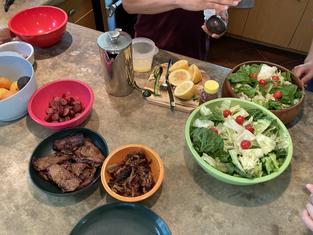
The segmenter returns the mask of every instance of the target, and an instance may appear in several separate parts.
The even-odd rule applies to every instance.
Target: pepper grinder
[[[214,9],[208,9],[204,10],[204,19],[206,23],[206,26],[211,33],[218,34],[224,34],[227,28],[227,24],[223,19],[221,16],[217,15]]]

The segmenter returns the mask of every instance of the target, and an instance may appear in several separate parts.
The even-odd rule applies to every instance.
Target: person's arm
[[[309,80],[313,79],[313,39],[311,45],[308,55],[304,61],[304,63],[293,68],[293,70],[294,74],[300,78],[301,78],[304,83],[309,81]]]
[[[123,6],[126,11],[131,14],[155,14],[160,13],[179,8],[192,11],[201,11],[205,9],[214,9],[218,12],[225,10],[231,6],[235,6],[239,4],[240,0],[172,0],[174,1],[166,0],[123,0]]]
[[[307,188],[311,193],[309,200],[309,202],[304,210],[302,214],[302,219],[308,228],[313,232],[313,185],[311,184],[309,184],[305,186],[307,187]]]
[[[312,61],[313,59],[313,39],[312,41],[309,52],[304,62],[307,63],[305,62]]]

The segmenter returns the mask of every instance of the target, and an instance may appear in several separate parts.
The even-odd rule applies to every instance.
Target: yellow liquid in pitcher
[[[133,60],[133,67],[134,71],[139,72],[149,72],[151,69],[152,61],[148,59],[141,59],[137,58]]]

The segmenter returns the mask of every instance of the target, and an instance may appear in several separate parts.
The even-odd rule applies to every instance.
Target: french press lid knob
[[[118,28],[113,31],[106,32],[100,35],[97,40],[98,45],[103,49],[108,52],[114,54],[118,54],[124,49],[130,46],[130,45],[132,41],[131,37],[127,33],[122,31],[122,30]]]

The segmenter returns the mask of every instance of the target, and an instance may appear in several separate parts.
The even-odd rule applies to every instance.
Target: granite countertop
[[[313,110],[313,93],[306,93],[305,107],[300,120],[289,127],[294,146],[294,154],[291,164],[285,172],[273,181],[258,185],[246,187],[225,184],[207,175],[193,159],[185,143],[184,136],[184,127],[188,114],[180,112],[172,112],[168,109],[146,103],[139,92],[135,91],[127,97],[113,97],[106,93],[102,76],[100,60],[96,43],[99,32],[69,23],[65,34],[60,43],[48,49],[35,48],[35,76],[39,87],[49,81],[67,77],[72,77],[86,82],[93,88],[95,99],[91,115],[85,126],[96,131],[106,139],[111,151],[121,145],[132,143],[140,143],[148,145],[159,153],[165,164],[165,178],[162,189],[156,196],[143,203],[165,219],[173,234],[185,235],[194,234],[302,234],[309,233],[299,217],[309,196],[303,188],[306,183],[313,182],[312,159],[313,119],[311,115]],[[68,234],[81,217],[97,206],[112,202],[101,187],[86,198],[58,198],[45,194],[33,186],[28,175],[28,165],[31,154],[37,144],[53,132],[38,125],[27,116],[14,122],[8,123],[0,123],[0,208],[0,234],[62,235]],[[190,62],[198,65],[221,84],[229,69],[193,59],[187,58]],[[171,55],[175,60],[183,57],[161,50],[155,59],[155,63],[166,62]],[[25,6],[43,4],[39,1],[22,2]],[[1,14],[0,26],[4,19]]]

